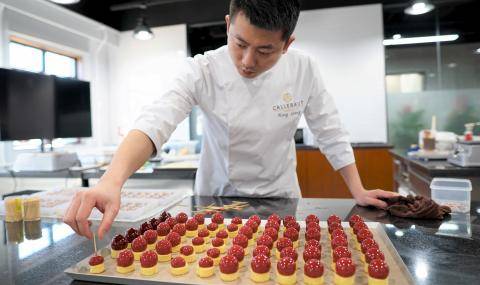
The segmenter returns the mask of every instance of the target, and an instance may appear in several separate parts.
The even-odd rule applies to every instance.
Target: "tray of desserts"
[[[379,223],[366,222],[358,215],[352,216],[348,222],[342,222],[338,216],[332,215],[325,221],[321,221],[313,214],[306,217],[305,221],[298,221],[292,216],[279,217],[275,214],[270,215],[266,221],[253,214],[248,220],[237,217],[225,220],[221,213],[214,213],[210,219],[199,213],[190,218],[184,213],[178,213],[175,217],[164,211],[161,216],[144,223],[138,228],[130,228],[124,235],[117,234],[109,246],[64,271],[75,280],[122,284],[258,284],[338,284],[342,285],[359,284],[373,284],[377,285],[394,284],[414,284],[411,275]]]

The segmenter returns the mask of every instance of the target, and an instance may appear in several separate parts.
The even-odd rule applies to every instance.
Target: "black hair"
[[[288,40],[292,34],[295,28],[299,16],[300,8],[299,0],[231,0],[229,14],[233,23],[235,17],[240,11],[243,12],[252,25],[267,30],[274,31],[283,30],[282,40]]]

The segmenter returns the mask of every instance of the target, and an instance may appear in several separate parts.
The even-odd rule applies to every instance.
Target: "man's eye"
[[[259,50],[258,53],[262,55],[268,55],[272,53],[269,51]]]
[[[246,45],[238,43],[237,42],[237,46],[241,48],[245,48],[246,46]]]

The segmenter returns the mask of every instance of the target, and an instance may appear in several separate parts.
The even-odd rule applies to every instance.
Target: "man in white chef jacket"
[[[316,64],[311,58],[300,51],[288,48],[294,40],[293,32],[299,15],[299,0],[231,0],[230,13],[226,17],[228,45],[187,60],[185,69],[176,79],[172,87],[164,93],[151,105],[146,107],[135,123],[133,129],[120,145],[108,169],[97,185],[76,195],[63,219],[79,234],[92,239],[92,234],[87,220],[94,206],[105,214],[98,230],[100,239],[110,227],[120,207],[120,191],[123,184],[151,155],[160,150],[178,124],[188,116],[194,106],[198,105],[204,114],[203,144],[195,187],[196,194],[203,195],[261,197],[301,197],[296,172],[296,152],[293,138],[300,118],[303,114],[318,143],[320,150],[325,154],[333,168],[341,173],[358,205],[372,205],[382,208],[387,204],[377,198],[392,196],[396,194],[380,190],[365,190],[362,184],[356,167],[352,148],[331,96],[327,93]]]

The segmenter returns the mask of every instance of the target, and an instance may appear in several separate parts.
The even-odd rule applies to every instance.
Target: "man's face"
[[[240,75],[246,78],[253,78],[268,70],[275,65],[282,55],[287,51],[289,46],[294,40],[293,36],[286,41],[282,39],[283,31],[271,31],[253,26],[243,12],[240,12],[235,15],[233,23],[228,15],[226,16],[228,43],[228,47],[231,58]]]

